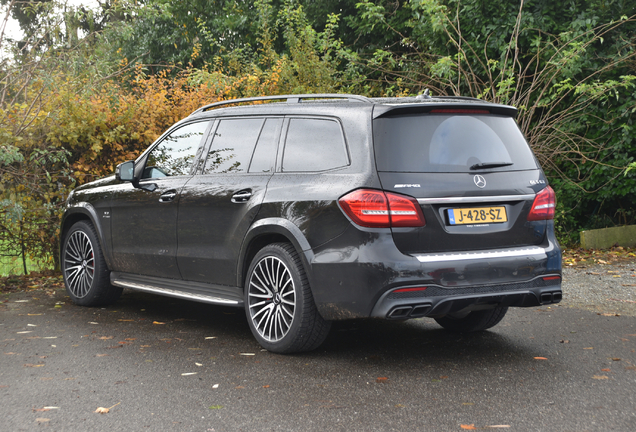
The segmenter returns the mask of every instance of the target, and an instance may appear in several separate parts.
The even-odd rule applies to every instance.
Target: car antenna
[[[428,87],[427,89],[425,89],[423,93],[416,96],[416,99],[422,100],[423,99],[430,99],[432,98],[430,94]]]

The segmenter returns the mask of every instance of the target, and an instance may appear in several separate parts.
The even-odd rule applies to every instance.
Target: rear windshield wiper
[[[499,167],[510,166],[514,164],[511,162],[484,162],[486,163],[481,163],[475,164],[470,167],[470,170],[486,169],[491,168],[495,168]]]

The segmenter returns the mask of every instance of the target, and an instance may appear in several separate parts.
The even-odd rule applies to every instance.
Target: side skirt
[[[243,307],[244,305],[242,290],[237,287],[231,287],[222,285],[206,284],[198,282],[192,282],[131,274],[115,272],[111,272],[110,277],[111,284],[117,286],[155,294],[185,299],[195,301],[220,305]]]

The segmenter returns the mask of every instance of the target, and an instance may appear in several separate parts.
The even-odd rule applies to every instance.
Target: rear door
[[[185,280],[236,286],[237,261],[244,236],[258,212],[266,191],[268,182],[273,173],[282,122],[282,117],[245,117],[241,118],[225,118],[218,120],[213,128],[213,136],[202,171],[186,184],[181,194],[177,228],[178,244],[178,265]]]
[[[491,113],[487,110],[466,108],[447,108],[425,113],[412,113],[404,115],[393,115],[389,112],[374,120],[374,142],[377,167],[383,189],[412,196],[418,199],[426,219],[426,226],[419,228],[393,228],[393,235],[396,245],[402,252],[411,254],[492,249],[541,244],[545,237],[546,221],[528,223],[527,218],[536,193],[546,186],[546,180],[526,141],[511,116]]]

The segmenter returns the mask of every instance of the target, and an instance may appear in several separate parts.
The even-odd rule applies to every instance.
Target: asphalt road
[[[242,311],[126,291],[118,304],[107,308],[82,308],[71,303],[63,290],[0,295],[0,431],[54,430],[59,431],[273,431],[458,431],[466,429],[524,431],[629,431],[636,430],[636,316],[617,316],[563,306],[511,310],[501,324],[490,331],[468,336],[445,332],[430,319],[394,322],[372,320],[335,323],[325,344],[319,350],[301,355],[281,356],[261,350],[252,337]],[[94,413],[98,407],[111,409],[106,414]]]

